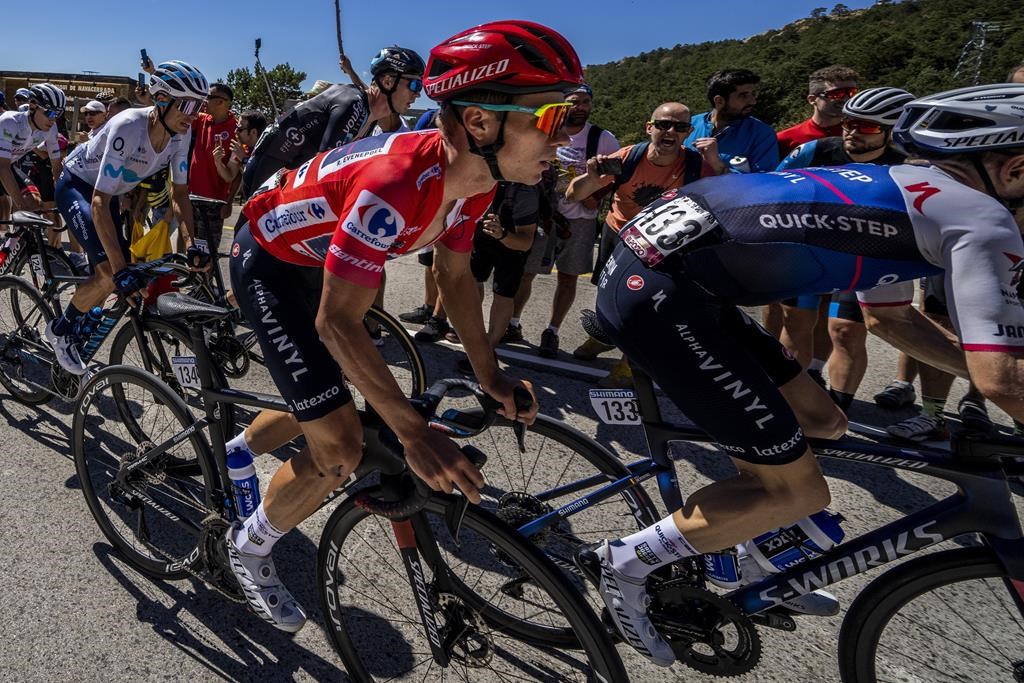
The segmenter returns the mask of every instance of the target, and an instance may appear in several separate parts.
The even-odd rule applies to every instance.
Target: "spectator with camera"
[[[729,167],[720,157],[716,139],[712,138],[698,152],[683,146],[683,139],[692,128],[690,109],[682,103],[668,102],[658,106],[645,126],[648,141],[625,147],[609,155],[597,155],[587,161],[587,173],[575,178],[567,188],[566,198],[571,201],[600,198],[612,194],[611,206],[605,220],[595,273],[597,282],[600,273],[618,241],[618,231],[639,213],[641,209],[667,190],[693,182],[701,178],[729,172]],[[630,386],[631,380],[628,364],[621,361],[602,382],[602,386]],[[572,354],[579,359],[592,359],[602,352],[613,348],[589,338]]]

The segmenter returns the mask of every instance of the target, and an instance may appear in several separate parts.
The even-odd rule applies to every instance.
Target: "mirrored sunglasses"
[[[658,130],[663,131],[669,131],[670,129],[680,133],[688,132],[692,128],[692,124],[689,122],[681,122],[669,120],[657,120],[647,122]]]
[[[573,105],[568,102],[550,103],[534,109],[517,105],[488,104],[458,100],[453,100],[452,104],[463,106],[476,106],[489,111],[521,112],[531,114],[537,118],[535,124],[538,129],[550,138],[555,137],[565,124],[569,111]]]
[[[859,92],[859,88],[855,87],[848,87],[844,88],[834,88],[817,94],[816,96],[833,102],[843,101],[851,98]]]

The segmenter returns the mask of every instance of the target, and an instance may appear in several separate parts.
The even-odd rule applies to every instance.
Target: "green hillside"
[[[708,109],[703,83],[708,75],[721,68],[750,68],[762,77],[757,116],[780,129],[810,115],[806,99],[807,76],[815,69],[839,62],[857,69],[863,77],[862,86],[894,85],[922,95],[970,83],[956,82],[953,74],[973,21],[1003,22],[1008,29],[988,39],[981,72],[981,82],[1002,81],[1010,67],[1024,61],[1024,3],[1020,0],[907,0],[897,3],[883,1],[868,9],[850,12],[840,5],[818,18],[810,18],[743,40],[729,40],[659,49],[613,63],[587,67],[586,77],[596,93],[592,121],[614,132],[623,143],[635,142],[643,135],[642,124],[659,103],[675,99],[688,105],[695,114]]]

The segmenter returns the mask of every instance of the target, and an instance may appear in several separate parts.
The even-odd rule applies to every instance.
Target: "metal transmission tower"
[[[953,78],[958,82],[967,82],[972,85],[978,84],[981,77],[981,70],[989,38],[1006,30],[1009,25],[1005,22],[994,22],[974,21],[971,25],[971,35],[963,47]]]

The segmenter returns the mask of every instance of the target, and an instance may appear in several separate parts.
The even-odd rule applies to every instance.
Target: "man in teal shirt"
[[[707,80],[707,95],[713,109],[692,117],[693,129],[685,141],[685,145],[699,152],[713,140],[717,141],[720,156],[733,172],[761,172],[774,171],[779,162],[778,146],[775,132],[769,125],[751,115],[757,98],[755,90],[761,79],[757,75],[747,69],[727,69],[715,73]]]

